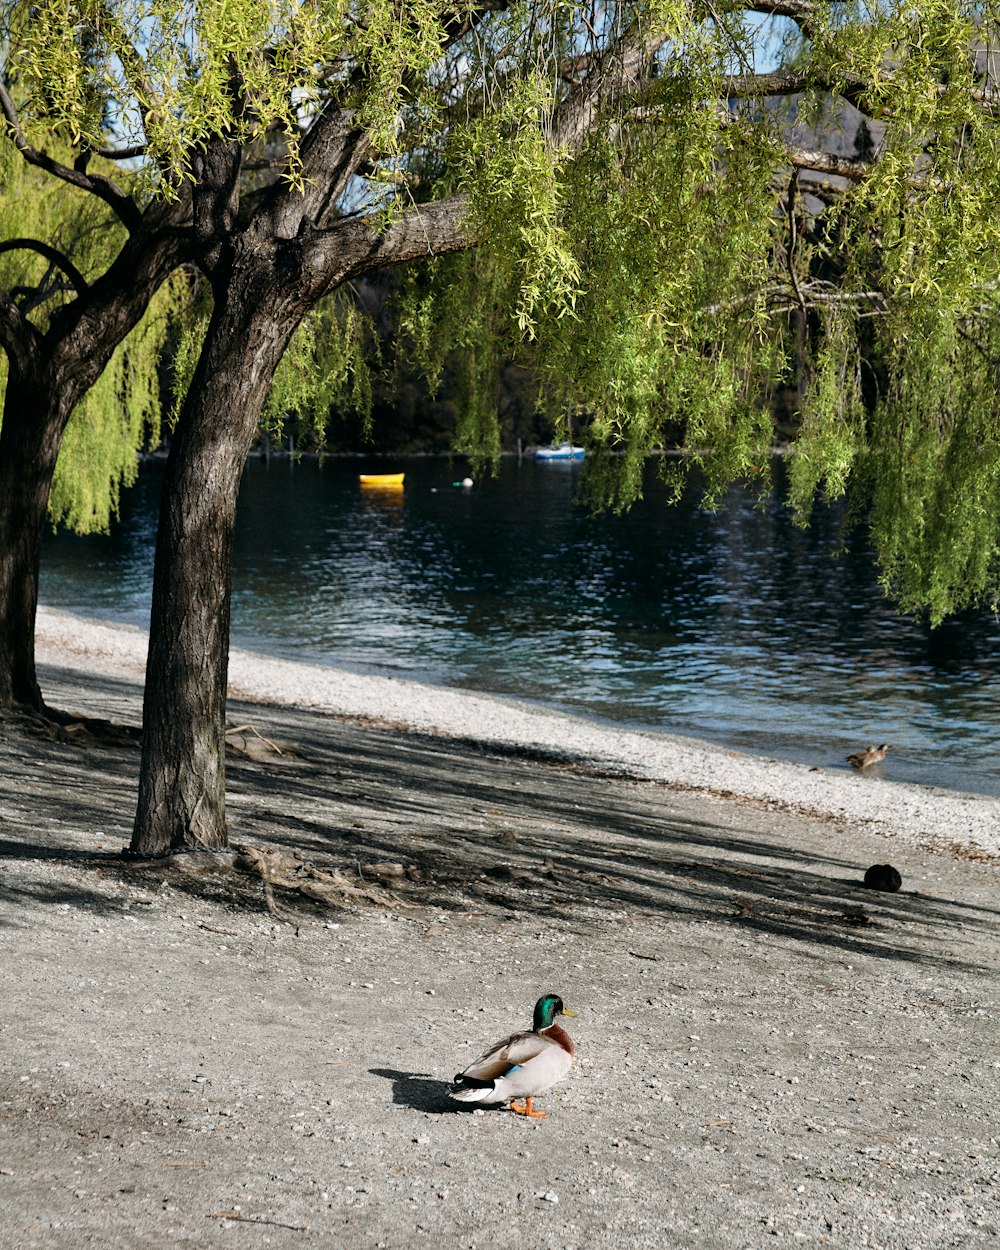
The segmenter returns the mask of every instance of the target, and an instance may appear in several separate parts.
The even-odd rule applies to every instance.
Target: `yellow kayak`
[[[387,487],[402,486],[404,481],[405,474],[401,472],[400,473],[382,474],[360,474],[359,478],[361,485]]]

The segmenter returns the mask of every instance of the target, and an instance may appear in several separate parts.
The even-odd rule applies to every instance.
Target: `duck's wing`
[[[522,1065],[549,1049],[554,1043],[532,1031],[513,1034],[499,1042],[470,1065],[459,1075],[480,1080],[493,1080],[504,1075],[514,1067]]]

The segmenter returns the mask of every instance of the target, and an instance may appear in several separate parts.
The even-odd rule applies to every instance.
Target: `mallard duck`
[[[871,766],[884,760],[889,746],[883,743],[876,746],[870,746],[866,750],[857,752],[846,757],[846,761],[855,769],[864,770]]]
[[[532,1030],[513,1034],[494,1045],[455,1078],[448,1094],[458,1101],[491,1105],[511,1101],[511,1111],[531,1118],[544,1118],[548,1113],[534,1110],[532,1098],[549,1088],[568,1073],[573,1064],[574,1047],[572,1039],[554,1020],[560,1014],[573,1017],[576,1013],[566,1008],[558,995],[546,993],[535,1004]]]

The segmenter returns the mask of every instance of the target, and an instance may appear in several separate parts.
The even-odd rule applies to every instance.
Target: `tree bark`
[[[58,452],[69,414],[64,387],[53,386],[40,368],[22,367],[11,357],[0,437],[0,642],[0,707],[25,706],[43,712],[44,703],[36,675],[34,637],[37,606],[41,537],[46,520],[49,496]]]
[[[215,850],[228,846],[225,809],[225,721],[228,668],[232,551],[238,491],[243,470],[275,368],[307,307],[283,298],[265,264],[241,263],[213,276],[216,303],[197,368],[173,436],[163,488],[157,542],[143,718],[143,741],[138,802],[130,853],[138,857],[160,856],[187,850]]]

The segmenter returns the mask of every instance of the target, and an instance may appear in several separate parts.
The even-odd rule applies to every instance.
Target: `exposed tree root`
[[[141,738],[141,729],[137,726],[126,725],[109,719],[84,716],[47,707],[43,712],[30,712],[26,714],[29,731],[47,740],[80,745],[95,741],[115,745],[137,745]]]
[[[360,903],[394,910],[413,906],[387,891],[365,881],[359,864],[356,876],[349,870],[338,866],[318,867],[306,861],[300,854],[273,847],[236,847],[235,867],[259,877],[262,883],[266,907],[271,914],[284,920],[276,894],[294,894],[326,905],[341,906]],[[408,874],[402,864],[375,864],[363,870],[381,879],[402,878]]]
[[[301,759],[301,755],[292,743],[275,741],[266,737],[250,723],[228,727],[225,732],[227,751],[231,754],[256,762],[265,762],[275,764],[285,764],[295,762]]]

